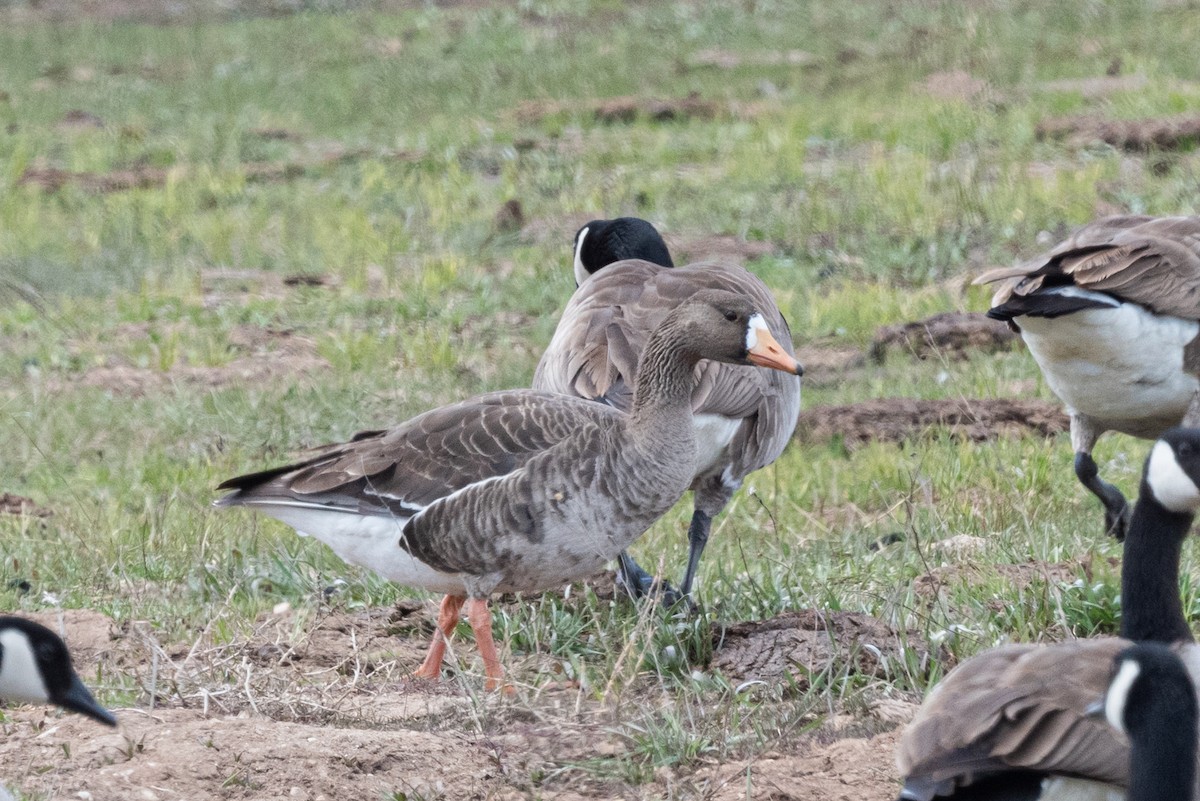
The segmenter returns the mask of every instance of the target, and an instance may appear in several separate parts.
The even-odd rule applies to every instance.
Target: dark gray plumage
[[[703,289],[721,289],[746,295],[762,311],[772,335],[793,356],[790,330],[770,291],[757,277],[738,266],[707,262],[674,268],[665,244],[651,224],[633,217],[586,223],[576,235],[576,276],[580,286],[564,310],[553,338],[535,371],[533,388],[570,394],[603,402],[625,412],[632,404],[632,381],[640,355],[649,337],[670,311]],[[795,428],[800,408],[800,381],[797,376],[706,360],[695,366],[691,407],[700,454],[693,483],[695,513],[689,530],[690,548],[687,570],[679,592],[689,595],[713,517],[721,512],[747,475],[772,463],[784,451]],[[648,589],[651,577],[627,556],[622,561],[622,578],[636,593]]]
[[[492,687],[499,683],[500,667],[491,643],[486,600],[492,592],[541,590],[595,573],[681,498],[695,472],[696,448],[690,413],[691,375],[702,357],[798,372],[799,366],[770,336],[760,314],[749,299],[726,291],[700,293],[666,317],[645,347],[630,414],[586,400],[527,389],[493,393],[430,411],[388,431],[366,433],[303,462],[231,479],[219,486],[233,491],[217,504],[252,506],[322,540],[343,557],[401,583],[445,593],[440,629],[448,636],[465,599]],[[444,641],[437,636],[418,675],[436,677]]]

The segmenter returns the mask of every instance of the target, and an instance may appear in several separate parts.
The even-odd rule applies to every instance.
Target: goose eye
[[[725,319],[732,322],[737,320],[738,316],[736,312],[730,310],[726,310],[724,314]]]

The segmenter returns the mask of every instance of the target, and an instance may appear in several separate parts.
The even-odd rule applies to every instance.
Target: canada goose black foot
[[[1122,543],[1129,525],[1130,509],[1124,496],[1115,486],[1099,478],[1097,465],[1089,453],[1077,452],[1075,458],[1075,471],[1078,478],[1083,485],[1099,498],[1105,509],[1105,531]]]
[[[646,571],[624,550],[619,556],[618,582],[634,600],[650,597],[658,597],[663,605],[672,607],[687,597],[664,579],[659,579]]]

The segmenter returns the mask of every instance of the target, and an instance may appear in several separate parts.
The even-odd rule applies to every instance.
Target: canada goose
[[[756,276],[737,266],[701,262],[675,269],[664,241],[649,222],[629,217],[588,222],[575,237],[575,276],[579,287],[566,307],[551,342],[535,371],[533,387],[600,401],[627,412],[632,404],[631,379],[649,336],[672,309],[702,289],[724,289],[747,295],[763,313],[772,334],[790,356],[794,354],[790,331],[769,290]],[[714,517],[721,512],[748,474],[772,463],[783,452],[795,428],[800,408],[800,379],[796,376],[705,360],[695,369],[692,408],[699,457],[693,482],[694,511],[689,530],[689,555],[685,575],[678,593],[663,585],[664,600],[670,603],[689,595]],[[655,580],[626,553],[620,554],[621,580],[636,596],[649,592]]]
[[[1049,252],[1019,266],[989,271],[976,279],[976,284],[1002,281],[987,316],[1006,321],[1021,334],[1052,389],[1068,408],[1077,477],[1104,505],[1107,530],[1121,538],[1128,523],[1128,504],[1118,488],[1100,479],[1091,452],[1098,437],[1110,429],[1142,438],[1154,438],[1173,425],[1200,426],[1200,217],[1117,216],[1086,224]]]
[[[1176,801],[1193,797],[1196,767],[1198,718],[1196,689],[1186,667],[1175,652],[1168,647],[1153,643],[1144,643],[1124,649],[1115,658],[1108,688],[1104,697],[1089,710],[1092,714],[1103,715],[1112,727],[1126,736],[1130,744],[1128,801]]]
[[[109,726],[115,726],[117,721],[111,713],[98,704],[73,669],[70,655],[64,643],[53,631],[38,623],[16,616],[0,616],[0,699],[17,703],[55,704],[68,710],[80,713]]]
[[[366,432],[306,461],[224,481],[219,488],[234,490],[217,504],[251,506],[325,542],[347,561],[367,566],[393,581],[444,593],[437,630],[417,677],[437,678],[445,647],[464,603],[486,670],[488,690],[499,685],[502,673],[492,637],[487,599],[494,592],[538,591],[595,573],[678,501],[695,473],[696,445],[690,418],[691,375],[702,357],[797,372],[800,365],[773,339],[761,314],[749,299],[726,291],[701,292],[666,317],[645,346],[630,414],[583,399],[531,390],[495,392],[427,412],[389,431]]]
[[[1087,787],[1100,795],[1069,796],[1073,798],[1119,798],[1129,783],[1128,746],[1099,720],[1087,717],[1085,708],[1105,691],[1113,658],[1134,641],[1174,644],[1195,680],[1200,679],[1200,656],[1185,618],[1178,588],[1181,548],[1200,503],[1200,429],[1174,428],[1155,443],[1148,458],[1124,546],[1121,638],[1078,640],[1048,646],[1012,645],[993,649],[962,663],[931,691],[897,746],[897,765],[904,780],[901,800],[1002,798],[1049,799]]]

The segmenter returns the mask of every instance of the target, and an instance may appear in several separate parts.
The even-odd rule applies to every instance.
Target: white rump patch
[[[1130,689],[1140,673],[1141,667],[1134,659],[1125,659],[1112,680],[1105,698],[1105,717],[1111,726],[1126,735],[1123,721],[1124,711],[1126,706]]]
[[[1200,506],[1200,490],[1180,466],[1171,447],[1165,441],[1158,441],[1153,447],[1147,472],[1147,481],[1154,495],[1163,506],[1176,513],[1193,512]]]
[[[769,333],[769,329],[763,317],[760,313],[755,313],[749,319],[747,324],[746,343],[747,350],[751,350],[758,345],[758,331],[760,330]]]
[[[12,701],[28,703],[48,703],[50,699],[28,637],[24,632],[16,629],[7,629],[0,633],[0,646],[3,650],[0,660],[0,698]]]
[[[1039,801],[1125,801],[1126,797],[1125,788],[1101,782],[1062,776],[1048,776],[1042,783]]]
[[[577,286],[582,285],[585,279],[589,278],[590,273],[583,264],[581,257],[581,252],[585,238],[589,231],[589,228],[585,227],[578,233],[575,244],[574,261],[574,272]]]
[[[1112,308],[1116,308],[1122,305],[1121,301],[1109,294],[1092,290],[1088,290],[1074,286],[1064,286],[1044,290],[1039,294],[1087,299],[1092,301],[1101,303]]]

